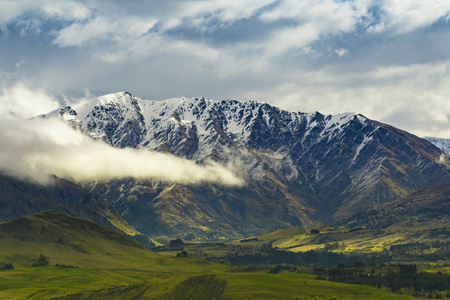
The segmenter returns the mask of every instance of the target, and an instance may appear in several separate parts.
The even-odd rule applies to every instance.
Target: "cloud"
[[[449,93],[444,84],[448,79],[448,73],[435,66],[447,65],[449,61],[450,32],[449,28],[450,8],[448,1],[394,0],[315,1],[299,0],[230,1],[220,0],[196,1],[78,1],[72,0],[50,1],[17,0],[13,1],[0,1],[0,23],[9,33],[1,32],[3,40],[0,58],[0,78],[9,85],[17,81],[26,81],[35,88],[44,87],[56,95],[61,94],[76,97],[88,90],[98,96],[118,90],[127,90],[142,98],[156,100],[182,96],[217,99],[260,100],[294,110],[308,111],[339,112],[349,110],[366,114],[372,118],[388,121],[407,130],[434,135],[444,136],[448,126],[439,114],[432,114],[419,126],[407,121],[402,111],[411,106],[409,120],[422,118],[420,100],[445,108]]]
[[[55,33],[56,37],[52,43],[61,47],[80,46],[90,41],[94,41],[106,39],[118,42],[130,41],[139,37],[147,32],[155,25],[156,19],[125,18],[116,20],[100,16],[94,18],[87,21],[82,21],[73,23],[69,26],[63,28]]]
[[[368,8],[367,1],[343,2],[328,0],[312,2],[304,0],[302,1],[286,0],[272,10],[266,12],[261,15],[260,19],[267,22],[277,22],[280,20],[289,20],[290,24],[296,24],[289,26],[283,27],[273,32],[271,38],[271,45],[277,45],[273,48],[275,53],[280,52],[292,47],[300,48],[305,47],[316,41],[323,36],[339,34],[352,31],[367,13]]]
[[[56,33],[56,37],[53,43],[62,47],[75,46],[79,46],[90,40],[95,39],[101,39],[109,34],[114,32],[115,28],[115,24],[109,22],[106,18],[98,17],[85,23],[79,22],[74,23],[69,26],[62,29]]]
[[[447,97],[450,93],[450,63],[422,64],[397,67],[390,66],[377,68],[366,72],[356,71],[340,72],[340,69],[334,70],[328,69],[303,73],[296,81],[285,81],[276,88],[262,90],[247,96],[256,99],[264,98],[269,102],[288,110],[297,110],[309,112],[315,111],[320,106],[320,113],[333,114],[344,112],[360,113],[370,118],[387,123],[408,131],[419,136],[433,136],[446,138],[450,137],[450,102]],[[322,87],[318,91],[317,86]]]
[[[10,88],[3,88],[3,89],[0,95],[0,117],[9,119],[16,118],[22,119],[29,118],[54,110],[60,106],[60,105],[54,97],[50,96],[42,89],[32,90],[26,87],[24,83],[18,83]]]
[[[145,150],[127,149],[120,149],[114,148],[102,142],[94,141],[81,133],[71,128],[59,119],[49,119],[35,118],[27,120],[16,118],[4,118],[1,114],[6,113],[10,116],[24,116],[20,106],[0,110],[0,170],[9,174],[25,178],[30,177],[34,180],[46,184],[49,180],[48,174],[53,174],[59,177],[80,181],[117,179],[133,177],[185,184],[197,184],[210,182],[230,186],[239,186],[244,184],[243,179],[237,175],[231,165],[225,166],[212,162],[201,165],[189,160],[178,158],[172,155]],[[53,103],[50,97],[43,97],[43,91],[34,92],[20,85],[13,87],[14,95],[38,95],[34,105]],[[9,93],[4,93],[1,102],[2,108]],[[36,112],[43,110],[36,108]]]
[[[349,54],[349,50],[348,49],[340,48],[339,49],[335,49],[334,52],[340,57],[342,57]]]
[[[167,23],[166,29],[170,29],[182,24],[182,20],[187,20],[190,25],[197,28],[200,31],[209,31],[208,27],[212,25],[216,25],[215,28],[220,28],[229,26],[237,21],[250,18],[256,14],[262,9],[276,2],[275,0],[252,0],[240,1],[218,0],[213,0],[211,1],[198,1],[181,3],[180,9]]]
[[[28,17],[35,15],[35,19],[42,19],[42,17],[46,19],[52,18],[71,21],[74,20],[82,20],[87,18],[92,12],[83,4],[78,1],[64,0],[55,1],[51,0],[43,0],[39,1],[29,0],[4,0],[0,2],[0,24],[7,24],[16,21],[21,15],[28,15]]]
[[[368,29],[372,31],[379,32],[389,29],[393,29],[397,34],[415,30],[415,29],[430,25],[441,19],[448,19],[450,12],[450,2],[446,1],[436,0],[425,1],[417,0],[384,0],[381,5],[381,21]]]

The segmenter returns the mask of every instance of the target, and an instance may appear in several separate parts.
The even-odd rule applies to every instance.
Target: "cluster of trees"
[[[14,268],[12,263],[0,263],[0,271],[9,270]]]
[[[147,236],[142,234],[137,234],[131,237],[131,238],[137,242],[139,244],[145,248],[150,249],[154,249],[156,248],[156,244]]]
[[[55,264],[56,267],[65,268],[77,268],[79,267],[74,265],[58,264],[59,263]]]
[[[32,267],[38,267],[50,265],[49,264],[48,258],[43,255],[44,254],[40,254],[40,256],[38,260],[34,263],[33,262]]]
[[[187,244],[181,239],[176,239],[174,240],[170,240],[168,245],[166,246],[159,246],[151,250],[153,250],[158,252],[161,251],[180,251],[184,250],[184,246]]]
[[[185,250],[182,251],[178,253],[177,253],[176,257],[189,257],[189,253]]]
[[[409,243],[397,245],[392,245],[389,249],[393,256],[398,258],[402,260],[417,261],[424,261],[435,262],[441,260],[450,260],[450,242],[435,241],[433,242],[427,242],[425,243],[421,242]]]
[[[248,239],[244,239],[240,241],[240,243],[244,243],[249,242],[258,241],[258,238],[246,238]]]
[[[329,251],[324,249],[311,250],[306,252],[299,252],[297,253],[281,250],[274,248],[269,244],[265,244],[261,246],[259,253],[249,253],[241,255],[237,254],[225,256],[223,262],[238,266],[261,265],[282,265],[284,264],[296,266],[321,266],[326,267],[335,266],[339,264],[344,264],[351,265],[359,260],[367,263],[379,263],[386,262],[391,260],[391,256],[385,253],[381,253],[369,256],[355,255],[346,255]]]
[[[346,246],[337,242],[336,243],[326,244],[324,248],[298,253],[291,252],[272,247],[270,243],[264,244],[258,249],[250,246],[247,250],[244,246],[236,245],[231,246],[229,254],[225,256],[222,262],[238,266],[261,265],[270,265],[287,264],[299,266],[335,266],[339,264],[351,265],[358,261],[378,264],[388,262],[395,260],[410,261],[424,261],[433,262],[450,260],[450,242],[445,242],[438,241],[423,243],[417,242],[391,246],[390,249],[382,252],[367,254],[355,253],[351,255],[333,252],[335,250],[341,249]]]
[[[332,268],[326,268],[314,267],[313,272],[319,275],[317,279],[327,279],[331,281],[353,284],[358,284],[367,285],[380,288],[386,288],[393,292],[425,297],[433,298],[450,297],[450,275],[440,273],[418,272],[416,265],[406,264],[392,264],[388,266],[381,265],[379,266],[372,265],[368,266],[362,263],[356,263],[351,267],[341,264]]]

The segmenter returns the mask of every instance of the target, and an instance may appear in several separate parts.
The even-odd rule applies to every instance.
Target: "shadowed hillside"
[[[13,261],[16,265],[31,266],[31,262],[41,254],[49,258],[51,264],[59,263],[87,267],[104,266],[113,261],[116,268],[126,267],[129,255],[135,252],[151,257],[152,252],[144,249],[128,237],[113,230],[103,227],[91,222],[77,218],[61,212],[45,211],[37,214],[13,220],[8,222],[0,223],[0,260],[7,261]]]
[[[93,222],[97,224],[118,230],[130,235],[136,235],[138,232],[124,220],[120,216],[111,205],[104,200],[78,185],[67,180],[54,177],[52,184],[45,186],[17,179],[6,175],[0,174],[0,221],[7,221],[25,216],[47,210],[52,210],[64,212]]]
[[[448,180],[427,188],[409,194],[394,201],[369,210],[368,211],[359,213],[352,217],[340,223],[353,227],[376,228],[383,228],[396,223],[413,221],[424,222],[430,221],[438,223],[448,223],[450,220],[450,180]]]

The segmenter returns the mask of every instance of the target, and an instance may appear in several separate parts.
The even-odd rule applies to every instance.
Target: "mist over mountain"
[[[141,178],[130,178],[102,181],[83,181],[86,187],[109,201],[129,223],[142,232],[151,235],[183,236],[192,232],[197,238],[215,239],[223,237],[233,238],[257,234],[291,226],[306,226],[343,219],[355,213],[395,199],[409,192],[432,185],[450,177],[448,157],[437,147],[425,140],[401,130],[357,114],[323,115],[319,113],[288,112],[262,102],[229,100],[215,101],[202,98],[179,98],[162,101],[142,100],[125,91],[100,97],[78,105],[67,106],[40,117],[44,119],[60,119],[95,140],[101,140],[116,148],[132,148],[163,152],[192,161],[199,165],[214,162],[226,166],[245,181],[244,185],[223,185],[218,182],[183,183]],[[154,168],[166,168],[160,164]]]

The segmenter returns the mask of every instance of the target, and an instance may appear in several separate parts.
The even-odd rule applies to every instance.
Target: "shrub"
[[[0,271],[9,270],[14,268],[12,263],[0,263]]]
[[[40,254],[40,256],[37,262],[35,263],[33,263],[32,267],[38,267],[45,266],[49,265],[49,262],[47,258],[42,254]]]

